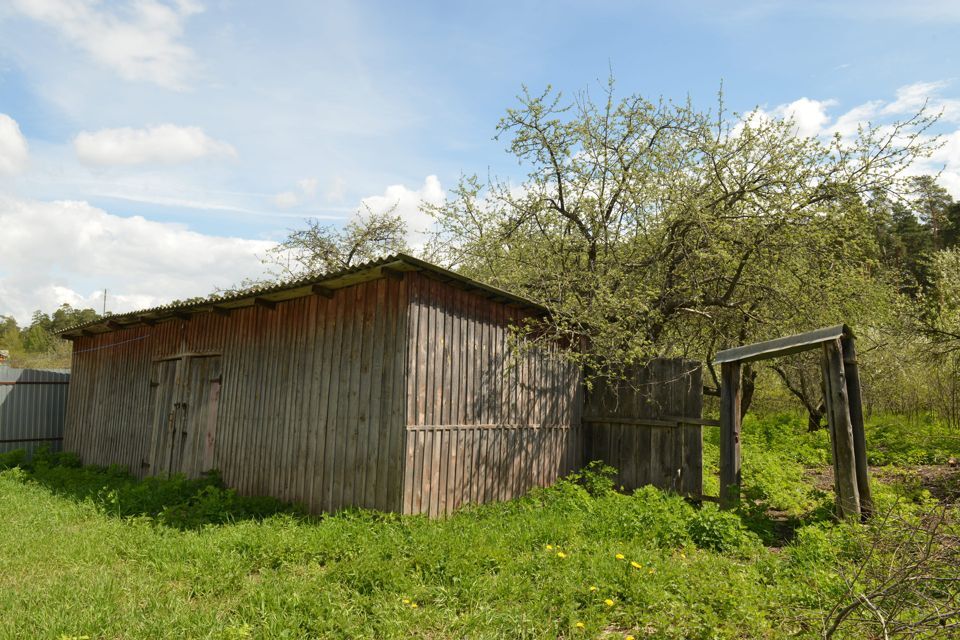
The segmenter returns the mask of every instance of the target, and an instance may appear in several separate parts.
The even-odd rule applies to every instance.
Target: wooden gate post
[[[741,362],[735,361],[721,364],[720,437],[720,506],[725,509],[735,507],[740,501],[741,472],[741,455],[740,444],[741,422]]]
[[[834,455],[834,469],[837,491],[838,515],[842,518],[854,516],[860,517],[861,511],[856,469],[856,460],[853,430],[848,400],[848,394],[844,371],[841,342],[839,338],[823,343],[823,362],[825,391]]]
[[[859,376],[854,339],[852,334],[841,337],[841,342],[844,370],[852,429],[856,468],[857,485],[859,494],[861,513],[864,518],[871,516],[873,512],[872,494],[869,483],[869,476],[867,460],[861,384]]]

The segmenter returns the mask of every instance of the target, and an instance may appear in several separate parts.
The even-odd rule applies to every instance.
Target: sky
[[[955,198],[960,196],[960,1],[757,1],[435,2],[242,2],[231,0],[8,0],[0,5],[0,313],[26,323],[37,308],[49,313],[61,303],[103,309],[118,313],[204,294],[262,274],[264,252],[309,217],[341,226],[364,204],[378,211],[395,205],[414,233],[429,224],[419,205],[441,202],[461,174],[492,174],[520,180],[523,171],[494,136],[497,122],[525,85],[537,92],[550,85],[570,96],[580,91],[598,92],[612,69],[620,93],[691,101],[703,109],[713,108],[722,85],[727,109],[793,118],[801,135],[851,134],[859,123],[882,123],[909,116],[925,102],[943,114],[937,128],[945,144],[918,171],[936,173]]]

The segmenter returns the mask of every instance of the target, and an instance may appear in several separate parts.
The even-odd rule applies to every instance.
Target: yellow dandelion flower
[[[560,558],[566,558],[567,556],[567,554],[561,551],[560,551],[555,555]]]
[[[586,625],[582,622],[579,621],[575,623],[575,627],[579,629],[583,629],[585,626]]]
[[[652,569],[649,569],[649,574],[653,574],[655,573],[655,569],[654,568],[650,568]]]
[[[411,603],[410,606],[413,610],[414,609],[418,608],[418,604],[414,602],[415,603]]]
[[[625,558],[625,556],[623,554],[619,553],[615,555],[615,558],[618,560],[624,560]]]
[[[590,586],[589,589],[590,592],[594,592],[598,590],[599,589],[595,586]]]
[[[682,559],[686,559],[686,555],[682,552],[681,551],[680,556]]]
[[[549,544],[547,544],[546,547],[547,550],[551,550],[553,549],[553,545]]]
[[[615,604],[613,600],[609,598],[608,598],[604,600],[604,602],[606,606],[611,607]]]
[[[403,604],[410,604],[411,601],[409,599],[405,598],[402,600]]]
[[[627,635],[624,640],[635,640],[635,637],[632,635]]]
[[[642,568],[642,565],[639,563],[635,561],[631,561],[630,563],[632,567],[638,569]]]

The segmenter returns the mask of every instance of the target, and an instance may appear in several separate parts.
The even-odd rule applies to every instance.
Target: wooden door
[[[150,466],[151,474],[165,476],[183,474],[189,477],[196,477],[212,468],[215,448],[217,410],[221,381],[221,361],[219,356],[193,356],[160,361],[155,364],[154,379],[154,403]]]

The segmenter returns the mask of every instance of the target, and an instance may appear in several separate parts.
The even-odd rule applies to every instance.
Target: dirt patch
[[[939,500],[950,502],[956,502],[960,497],[960,468],[947,465],[921,465],[913,467],[893,467],[871,468],[872,477],[889,484],[899,484],[916,485],[929,491],[931,495]]]
[[[890,485],[897,484],[914,485],[928,490],[936,499],[951,502],[960,501],[960,468],[947,465],[922,465],[910,467],[869,467],[871,479]],[[806,478],[822,491],[832,491],[834,487],[833,467],[828,467],[809,469],[805,472]]]

